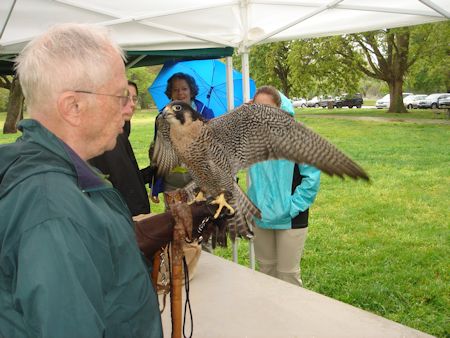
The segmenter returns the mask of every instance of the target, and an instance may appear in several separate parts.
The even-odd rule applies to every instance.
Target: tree
[[[320,95],[333,94],[337,95],[345,93],[353,94],[359,91],[359,85],[362,74],[355,65],[362,60],[357,54],[344,62],[343,56],[335,51],[342,48],[343,40],[340,36],[292,41],[290,53],[289,51],[288,61],[291,71],[289,79],[295,93],[299,96],[310,97],[316,95]]]
[[[9,93],[9,89],[3,88],[0,85],[0,112],[6,112],[7,108]]]
[[[275,83],[278,84],[278,88],[288,97],[290,96],[291,86],[290,82],[288,77],[290,73],[290,66],[288,62],[288,58],[290,51],[290,46],[291,42],[287,41],[288,42],[279,42],[273,43],[269,45],[269,57],[266,59],[267,65],[278,81],[274,80]]]
[[[287,96],[298,96],[309,97],[320,94],[331,94],[354,93],[358,91],[358,85],[362,74],[354,65],[342,62],[342,56],[334,52],[340,42],[341,37],[333,37],[271,43],[253,47],[250,54],[250,70],[252,78],[256,81],[257,87],[268,83],[278,88]],[[359,60],[357,54],[352,62]]]
[[[3,129],[3,134],[12,133],[17,133],[17,124],[23,117],[23,112],[24,98],[21,86],[18,77],[14,76],[11,82],[10,77],[4,76],[0,76],[0,86],[4,88],[9,88],[10,92],[8,102],[7,114]]]
[[[412,52],[414,55],[416,48],[423,44],[422,35],[429,32],[428,44],[423,52],[423,54],[411,67],[405,79],[405,88],[409,91],[417,93],[450,92],[450,48],[447,42],[450,35],[450,22],[446,21],[427,25],[419,26],[414,29],[411,37],[412,43]]]
[[[433,24],[419,26],[396,28],[349,35],[345,37],[345,48],[341,48],[338,52],[344,57],[344,61],[352,60],[356,54],[364,56],[366,62],[355,64],[359,70],[370,77],[384,81],[388,84],[390,97],[390,106],[388,112],[392,113],[396,112],[405,113],[407,111],[403,103],[403,87],[406,76],[414,64],[420,60],[433,52],[434,41],[432,33],[434,29]]]
[[[258,87],[264,85],[273,85],[289,97],[291,88],[288,77],[290,72],[289,65],[287,61],[290,47],[290,41],[286,42],[278,42],[254,46],[251,50],[249,57],[250,70],[250,74]]]
[[[152,66],[150,67],[144,67],[132,68],[127,70],[127,75],[128,79],[136,83],[138,87],[140,103],[141,108],[150,108],[150,106],[153,102],[148,92],[148,88],[152,83],[156,77],[158,73],[162,66]]]

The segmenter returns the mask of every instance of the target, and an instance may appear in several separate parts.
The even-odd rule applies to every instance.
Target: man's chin
[[[105,153],[107,151],[113,150],[115,147],[117,143],[117,138],[115,138],[110,144],[109,143],[105,149]]]

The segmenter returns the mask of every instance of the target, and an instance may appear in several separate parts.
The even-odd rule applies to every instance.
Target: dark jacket
[[[130,122],[125,122],[124,132],[117,137],[117,143],[114,149],[94,158],[88,162],[97,168],[106,175],[113,185],[122,195],[133,216],[137,215],[150,213],[150,206],[144,180],[138,165],[132,148],[128,138],[130,133]]]
[[[205,105],[200,101],[196,99],[194,99],[194,102],[196,106],[196,111],[200,113],[204,119],[209,120],[215,117],[213,111]]]
[[[14,144],[0,145],[0,337],[162,337],[162,329],[157,297],[150,281],[148,272],[137,245],[130,213],[120,195],[100,173],[84,161],[63,142],[35,120],[23,120],[18,127],[24,134]]]

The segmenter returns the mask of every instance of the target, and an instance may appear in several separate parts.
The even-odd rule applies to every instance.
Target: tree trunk
[[[392,46],[392,52],[390,57],[391,63],[391,75],[389,83],[390,95],[390,105],[388,113],[406,113],[408,112],[403,103],[403,95],[402,93],[404,77],[408,69],[408,65],[409,43],[410,33],[409,29],[401,29],[389,36],[388,40],[391,40]]]
[[[24,98],[19,80],[17,77],[14,77],[10,90],[8,106],[7,110],[7,114],[3,130],[3,134],[13,133],[17,133],[17,124],[23,117],[22,110],[23,112],[23,106]]]
[[[281,83],[281,90],[288,98],[290,94],[290,86],[288,78],[289,71],[289,67],[283,66],[282,64],[278,64],[275,68],[274,71],[277,75]]]
[[[400,77],[389,82],[390,100],[390,104],[389,108],[388,113],[407,113],[407,110],[404,105],[403,100],[403,95],[402,91],[403,85],[403,76],[400,76]]]
[[[290,87],[288,83],[288,82],[287,78],[285,82],[284,80],[282,83],[282,92],[284,93],[286,97],[290,97]]]

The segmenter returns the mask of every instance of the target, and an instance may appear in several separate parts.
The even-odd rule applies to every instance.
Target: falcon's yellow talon
[[[206,201],[206,197],[205,199],[203,192],[201,190],[197,195],[192,201],[188,202],[188,205],[190,205],[194,203],[195,202],[199,202]]]
[[[219,206],[214,216],[214,217],[216,220],[219,216],[224,206],[225,207],[230,211],[230,214],[234,214],[235,212],[233,208],[228,204],[225,198],[224,193],[221,193],[220,195],[216,197],[217,198],[210,203],[213,204],[218,204]]]

